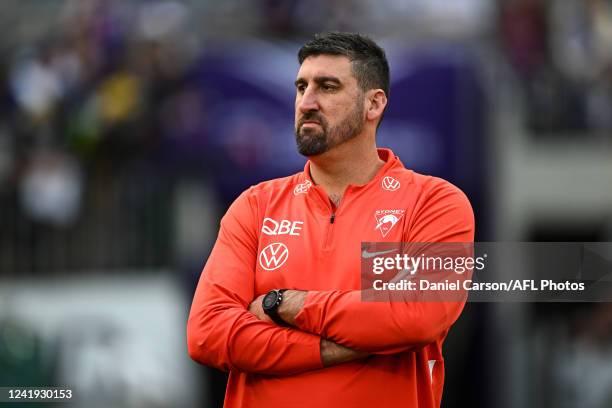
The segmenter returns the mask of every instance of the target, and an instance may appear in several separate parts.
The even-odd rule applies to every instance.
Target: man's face
[[[364,112],[364,94],[358,85],[352,71],[349,59],[343,56],[319,55],[306,58],[303,62],[298,73],[296,82],[295,117],[295,133],[298,149],[301,154],[307,156],[319,155],[342,143],[355,137],[361,132],[365,121]]]

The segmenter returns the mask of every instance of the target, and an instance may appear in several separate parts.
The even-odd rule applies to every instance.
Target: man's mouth
[[[300,120],[300,126],[308,125],[312,126],[313,125],[317,125],[322,126],[322,122],[315,117],[311,116],[310,117],[306,116]]]

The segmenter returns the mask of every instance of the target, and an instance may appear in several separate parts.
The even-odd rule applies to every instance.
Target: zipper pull
[[[330,224],[333,224],[335,219],[335,213],[332,213],[330,219]]]

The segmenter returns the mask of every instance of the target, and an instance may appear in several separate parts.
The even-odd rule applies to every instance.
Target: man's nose
[[[314,92],[308,89],[306,89],[304,93],[300,98],[298,102],[298,108],[302,113],[306,113],[311,111],[315,111],[319,110],[318,100]]]

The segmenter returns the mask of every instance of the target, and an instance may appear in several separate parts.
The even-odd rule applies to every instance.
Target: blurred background
[[[293,132],[293,81],[298,68],[296,50],[316,32],[333,30],[354,31],[370,35],[387,50],[392,76],[390,104],[379,132],[379,146],[391,147],[408,168],[448,179],[467,193],[476,212],[478,241],[612,241],[612,0],[295,0],[221,1],[3,0],[0,16],[0,385],[62,385],[75,389],[75,407],[217,407],[223,399],[226,375],[191,362],[186,354],[185,325],[193,292],[218,230],[218,220],[235,197],[251,184],[301,171],[305,160],[295,152]],[[612,306],[608,304],[470,303],[447,339],[445,353],[447,368],[443,407],[612,407]],[[543,266],[526,260],[526,274]]]

